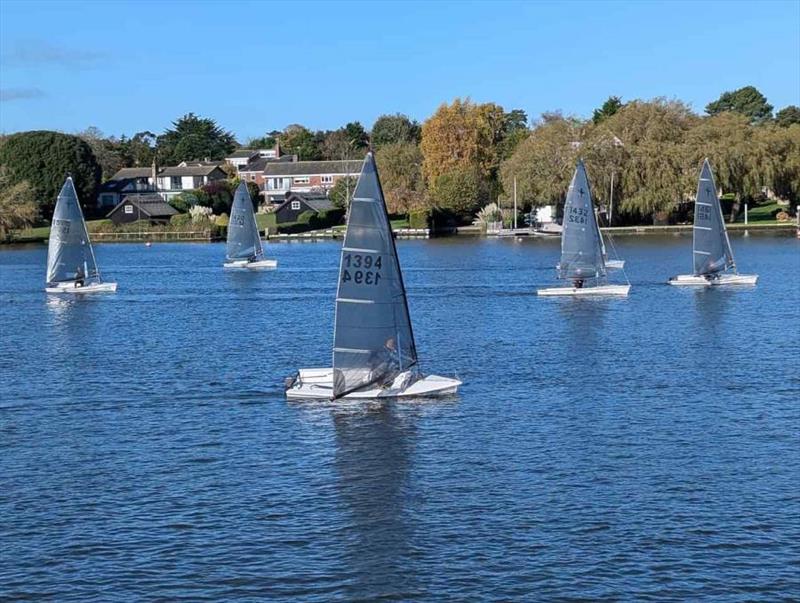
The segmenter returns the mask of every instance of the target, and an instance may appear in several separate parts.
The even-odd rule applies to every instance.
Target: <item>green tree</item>
[[[119,141],[112,137],[106,137],[97,127],[90,127],[76,135],[88,143],[91,148],[97,160],[101,167],[103,180],[109,179],[112,176],[121,168],[132,165],[132,158],[128,153],[126,141]]]
[[[123,151],[124,156],[130,159],[132,165],[140,167],[145,166],[150,166],[156,153],[157,138],[155,134],[149,131],[137,132],[131,139],[122,139],[120,143],[124,150]]]
[[[800,107],[794,105],[790,105],[777,112],[775,118],[776,124],[782,127],[787,127],[793,124],[800,124]]]
[[[610,96],[603,104],[600,108],[594,110],[592,120],[594,124],[598,124],[615,114],[623,105],[620,97],[614,96]]]
[[[263,136],[249,139],[246,144],[246,148],[253,149],[270,149],[274,148],[281,133],[280,131],[271,131]]]
[[[5,138],[0,146],[0,163],[7,171],[8,184],[12,186],[26,180],[33,189],[34,198],[43,217],[50,220],[56,199],[67,175],[72,176],[81,204],[86,208],[94,208],[96,204],[96,197],[101,177],[101,169],[89,145],[79,137],[51,131],[31,131],[13,134]]]
[[[769,121],[772,117],[773,106],[767,102],[766,97],[753,86],[747,86],[737,90],[725,92],[716,101],[709,103],[706,107],[706,113],[711,116],[724,112],[735,112],[746,116],[752,124],[760,124]]]
[[[440,209],[450,210],[462,217],[472,216],[477,210],[487,203],[489,196],[488,186],[485,180],[476,169],[468,166],[457,166],[437,176],[429,188],[429,194],[434,206]]]
[[[35,200],[33,187],[25,180],[12,184],[5,167],[0,167],[0,240],[10,239],[12,231],[25,228],[34,225],[39,216],[39,207]]]
[[[234,135],[220,127],[213,119],[198,117],[191,112],[173,122],[173,128],[168,130],[162,135],[158,137],[158,151],[160,162],[167,164],[175,164],[183,161],[208,159],[221,160],[237,146]]]
[[[419,124],[403,114],[398,113],[393,115],[382,115],[374,122],[370,135],[370,141],[373,147],[377,150],[383,146],[397,143],[408,142],[418,143],[420,136],[420,128]]]
[[[407,213],[413,210],[420,209],[425,205],[424,184],[422,173],[422,154],[417,144],[406,141],[383,145],[376,153],[376,161],[380,172],[381,182],[388,208],[390,213]]]
[[[528,120],[526,112],[520,109],[515,109],[505,114],[501,139],[498,143],[498,155],[501,162],[511,156],[519,144],[531,134],[528,128]]]
[[[280,143],[284,153],[297,155],[300,161],[315,160],[322,159],[322,154],[314,134],[310,130],[299,124],[293,124],[286,127],[280,137]]]
[[[357,177],[351,176],[348,176],[338,179],[328,193],[328,197],[335,208],[340,209],[346,209],[349,204],[349,198],[355,189],[357,181]]]
[[[322,154],[324,159],[332,160],[353,159],[361,159],[365,154],[368,142],[366,132],[359,122],[353,122],[348,124],[344,127],[334,131],[328,131],[325,135],[321,145]]]

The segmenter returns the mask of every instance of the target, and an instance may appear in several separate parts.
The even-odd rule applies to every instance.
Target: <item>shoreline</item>
[[[212,237],[205,233],[192,232],[184,233],[90,233],[93,243],[158,242],[204,243],[225,241],[224,239]],[[485,238],[503,238],[496,235],[487,235],[479,226],[464,226],[455,228],[448,232],[433,233],[428,229],[396,229],[392,231],[397,239],[413,239],[444,238],[454,236],[467,236]],[[680,225],[601,227],[602,232],[617,236],[640,236],[691,233],[693,227],[690,223]],[[327,229],[300,233],[267,235],[263,239],[269,241],[301,241],[334,240],[343,238],[345,229]],[[756,223],[747,224],[741,223],[725,224],[729,231],[747,231],[751,230],[781,232],[798,231],[795,222],[775,223]],[[0,242],[0,247],[7,246],[47,243],[49,236],[26,237]],[[524,237],[556,239],[561,237],[555,236],[541,237],[522,233],[510,238]]]

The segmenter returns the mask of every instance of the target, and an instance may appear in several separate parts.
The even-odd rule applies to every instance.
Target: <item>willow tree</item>
[[[619,184],[621,194],[620,207],[625,211],[639,214],[643,216],[664,214],[686,199],[695,184],[692,179],[695,170],[686,152],[684,143],[687,131],[699,120],[683,102],[655,99],[651,101],[633,101],[628,103],[612,116],[603,122],[603,126],[614,133],[625,147]]]
[[[555,118],[550,117],[537,125],[528,137],[519,144],[512,156],[503,163],[500,170],[500,177],[505,193],[506,204],[510,200],[516,180],[518,202],[520,207],[532,207],[552,204],[557,205],[563,201],[574,169],[581,143],[583,125],[577,121],[559,116]]]
[[[762,150],[758,157],[759,161],[759,173],[763,179],[764,185],[769,187],[776,195],[789,201],[793,212],[800,201],[800,124],[794,124],[788,127],[765,126],[754,129],[754,138],[756,146]]]
[[[10,239],[12,231],[22,229],[33,225],[39,217],[39,206],[36,201],[34,188],[25,180],[13,183],[4,167],[0,167],[0,240]]]
[[[391,213],[407,213],[413,210],[422,208],[424,201],[424,184],[422,174],[422,154],[416,144],[412,142],[397,142],[383,145],[376,153],[376,161],[380,171],[382,187],[386,198],[388,209]]]

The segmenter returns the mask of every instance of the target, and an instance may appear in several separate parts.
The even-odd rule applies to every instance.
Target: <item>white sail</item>
[[[51,284],[74,281],[80,279],[100,281],[100,276],[72,178],[68,176],[58,196],[50,230],[46,283]]]
[[[418,359],[406,299],[406,295],[386,207],[373,155],[369,153],[366,158],[349,207],[346,233],[342,250],[336,308],[333,360],[333,397],[337,398],[372,385],[387,383],[400,373],[414,366]]]

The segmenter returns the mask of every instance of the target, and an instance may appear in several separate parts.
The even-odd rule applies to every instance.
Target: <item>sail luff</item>
[[[416,351],[402,275],[382,190],[372,154],[368,153],[349,207],[347,228],[341,253],[335,315],[333,357],[334,382],[333,397],[338,398],[354,391],[390,381],[398,374],[414,366],[417,362]]]

